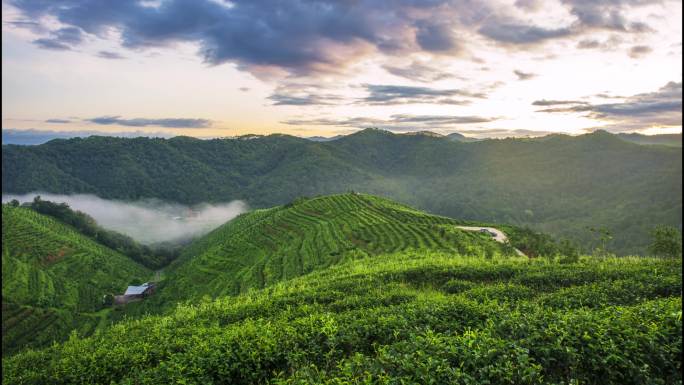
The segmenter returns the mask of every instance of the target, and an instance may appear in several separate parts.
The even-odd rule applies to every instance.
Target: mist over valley
[[[36,192],[18,195],[14,194],[2,194],[2,200],[3,204],[15,199],[21,203],[33,201],[35,196],[39,196],[43,199],[57,203],[67,203],[72,209],[84,212],[94,218],[102,227],[125,234],[139,242],[147,245],[165,242],[177,243],[201,236],[248,210],[247,204],[239,200],[223,203],[212,204],[202,203],[190,206],[151,198],[129,202],[118,200],[109,200],[88,194],[75,194],[67,195]]]

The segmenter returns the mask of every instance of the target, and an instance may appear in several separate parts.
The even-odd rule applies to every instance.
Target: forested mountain
[[[677,147],[682,147],[682,134],[670,134],[648,135],[644,135],[636,133],[621,133],[616,135],[624,140],[635,143],[639,144],[650,145],[658,144],[659,145],[665,145]]]
[[[64,340],[72,329],[88,334],[107,318],[107,310],[103,311],[103,295],[108,294],[120,294],[131,282],[147,280],[151,277],[151,271],[129,258],[88,238],[71,227],[51,218],[24,207],[13,207],[2,204],[2,261],[3,353],[10,353],[21,348],[48,344],[53,340]]]
[[[433,213],[461,219],[527,225],[539,230],[581,241],[588,250],[596,240],[587,227],[605,227],[614,235],[609,247],[620,254],[644,253],[649,240],[648,232],[658,223],[681,227],[682,193],[682,148],[636,145],[602,131],[575,137],[556,135],[543,138],[488,140],[467,143],[425,135],[396,135],[385,131],[369,129],[328,142],[317,142],[285,135],[253,136],[231,139],[201,140],[182,136],[170,139],[91,137],[83,139],[57,140],[38,146],[3,145],[3,193],[42,191],[57,193],[92,193],[105,198],[130,199],[152,197],[185,203],[211,202],[244,199],[253,207],[269,207],[289,202],[297,197],[344,192],[350,190],[385,196]]]

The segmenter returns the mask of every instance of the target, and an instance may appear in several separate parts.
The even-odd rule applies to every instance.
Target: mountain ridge
[[[368,129],[328,142],[316,142],[291,136],[273,135],[244,140],[228,139],[205,140],[191,139],[138,139],[98,138],[62,140],[34,147],[3,145],[3,193],[22,193],[41,190],[56,193],[92,193],[104,198],[130,200],[150,197],[192,204],[241,199],[258,208],[284,204],[300,196],[340,193],[349,190],[385,196],[433,213],[471,220],[532,226],[537,230],[572,238],[589,246],[592,236],[585,228],[605,226],[615,233],[614,250],[622,254],[643,253],[648,242],[648,233],[654,225],[663,224],[681,227],[681,148],[658,146],[642,146],[627,142],[612,134],[597,132],[575,137],[558,135],[545,139],[496,139],[467,143],[423,135],[396,135],[382,130]],[[654,198],[643,206],[644,193]]]

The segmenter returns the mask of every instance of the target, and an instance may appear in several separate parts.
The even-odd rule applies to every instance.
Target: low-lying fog
[[[47,193],[29,193],[22,195],[2,194],[2,202],[5,203],[15,199],[22,203],[32,201],[36,195],[40,195],[41,199],[55,202],[68,204],[72,209],[81,211],[93,217],[100,226],[125,234],[144,244],[151,244],[161,242],[177,242],[205,234],[240,214],[249,210],[245,202],[237,200],[231,202],[215,204],[199,204],[191,207],[175,203],[166,202],[156,199],[148,199],[130,202],[103,199],[93,195],[78,194],[74,195],[59,195]]]

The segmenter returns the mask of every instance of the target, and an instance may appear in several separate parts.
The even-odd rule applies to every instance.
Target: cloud
[[[396,76],[402,77],[410,80],[422,82],[432,82],[455,77],[455,75],[416,61],[412,61],[410,65],[406,66],[384,65],[383,68],[390,73]]]
[[[653,51],[654,50],[650,47],[645,45],[638,45],[631,47],[628,54],[631,58],[640,58],[647,55]]]
[[[116,52],[108,51],[100,51],[95,55],[98,57],[106,59],[111,59],[115,60],[120,59],[125,59],[125,57],[120,54]]]
[[[60,50],[71,50],[73,46],[77,45],[83,42],[84,38],[81,29],[76,27],[65,27],[51,32],[49,38],[40,38],[33,41],[34,44],[43,49]]]
[[[62,51],[71,50],[71,47],[65,44],[59,42],[53,39],[44,38],[40,38],[33,41],[32,43],[42,49],[55,50]]]
[[[528,80],[533,78],[537,76],[536,74],[532,73],[528,73],[518,70],[513,70],[514,74],[518,77],[518,80]]]
[[[574,100],[549,100],[544,99],[540,100],[537,100],[532,103],[532,105],[539,106],[550,106],[557,105],[578,104],[587,104],[587,102]]]
[[[212,121],[205,119],[175,118],[150,119],[144,118],[123,119],[118,116],[103,116],[85,120],[89,122],[101,125],[118,125],[135,127],[156,126],[168,128],[206,128],[211,126]]]
[[[453,99],[453,97],[481,98],[485,98],[487,94],[480,92],[475,92],[459,89],[439,89],[427,87],[408,86],[398,85],[387,85],[365,84],[363,86],[369,94],[364,98],[358,101],[363,104],[380,105],[411,104],[423,103],[438,104],[455,104],[459,105],[471,103],[470,101]]]
[[[483,123],[495,120],[494,118],[488,118],[476,116],[452,116],[430,115],[414,115],[399,114],[395,115],[392,115],[392,121],[399,123],[434,123],[442,125],[447,124],[460,124]]]
[[[422,115],[394,114],[388,119],[384,119],[360,117],[341,119],[320,118],[318,119],[295,119],[283,121],[284,124],[302,126],[332,126],[343,127],[366,128],[372,127],[401,132],[431,129],[447,129],[457,126],[478,123],[487,123],[499,119],[495,117],[467,116],[441,115]]]
[[[430,21],[423,21],[417,25],[416,39],[421,48],[427,51],[452,51],[458,48],[455,40],[451,26],[447,23],[441,24],[435,24]]]
[[[63,124],[72,122],[70,120],[60,119],[48,119],[44,122],[48,123]]]
[[[641,129],[653,126],[682,126],[682,82],[670,82],[654,92],[637,94],[629,97],[625,97],[622,101],[614,103],[586,104],[564,107],[559,107],[540,110],[540,112],[555,113],[582,113],[591,118],[612,124],[612,131]]]
[[[35,21],[27,20],[10,20],[8,21],[3,21],[3,24],[9,25],[16,28],[20,28],[27,29],[33,32],[38,34],[42,34],[46,33],[46,28],[42,24]]]
[[[551,39],[566,37],[576,33],[570,28],[549,29],[525,24],[509,23],[493,20],[479,29],[479,33],[489,38],[501,43],[518,45],[535,44]]]
[[[316,1],[295,0],[288,2],[266,2],[247,0],[235,0],[229,3],[209,0],[166,0],[155,6],[132,0],[105,2],[94,0],[59,2],[36,0],[16,0],[11,3],[31,20],[50,15],[63,24],[81,29],[87,33],[103,37],[112,29],[118,30],[123,45],[132,48],[164,47],[179,42],[198,43],[200,54],[206,62],[215,65],[230,62],[237,63],[240,68],[259,74],[273,67],[298,75],[325,72],[337,72],[363,57],[376,52],[393,55],[399,53],[453,51],[457,46],[451,29],[458,15],[456,5],[447,0],[434,0],[422,2],[411,0],[399,0],[389,9],[384,2],[375,0],[347,1],[320,0]],[[434,17],[440,9],[450,12],[439,17]]]
[[[302,83],[285,83],[279,85],[274,92],[267,98],[273,102],[273,105],[311,106],[312,105],[333,105],[338,104],[344,101],[344,97],[334,94],[326,93],[327,89],[323,86],[319,85]]]
[[[129,137],[161,137],[166,138],[174,136],[168,133],[158,132],[144,132],[140,131],[118,132],[104,132],[92,130],[90,131],[61,131],[47,130],[2,128],[2,144],[32,145],[36,145],[44,143],[54,139],[67,139],[77,137],[87,137],[95,135],[100,136]]]
[[[2,195],[2,202],[7,202],[13,199],[23,202],[32,201],[34,196],[40,195],[42,199],[60,203],[65,202],[72,208],[92,216],[98,224],[105,228],[125,234],[142,243],[147,244],[182,241],[203,235],[248,210],[247,205],[243,202],[238,200],[226,203],[208,204],[202,204],[191,207],[169,202],[153,199],[142,200],[131,202],[103,199],[93,195],[58,195],[46,193],[30,193],[23,195]]]
[[[517,7],[525,10],[526,11],[536,11],[540,9],[542,5],[541,1],[539,0],[516,0],[514,4]]]
[[[619,36],[614,34],[604,41],[600,41],[596,39],[584,39],[578,42],[576,47],[579,49],[595,49],[610,50],[614,50],[620,47],[624,40]]]
[[[441,0],[396,0],[389,3],[379,0],[338,1],[334,0],[299,0],[273,2],[249,0],[167,0],[156,3],[134,0],[103,1],[99,0],[46,1],[42,0],[7,0],[28,20],[54,19],[71,30],[57,31],[34,42],[42,48],[69,50],[82,40],[82,32],[105,39],[117,36],[123,46],[139,50],[173,46],[178,43],[192,43],[198,47],[198,54],[210,65],[234,63],[241,69],[263,78],[348,73],[352,65],[371,56],[383,55],[389,58],[410,57],[419,54],[431,58],[441,55],[456,56],[468,51],[468,46],[477,43],[471,36],[476,33],[501,44],[518,46],[522,48],[555,39],[590,33],[596,29],[607,29],[620,33],[645,33],[653,30],[641,20],[629,20],[624,16],[629,9],[656,2],[649,0],[560,0],[571,16],[555,27],[534,24],[530,19],[518,20],[509,8],[488,2]],[[514,6],[527,12],[537,11],[543,4],[537,0],[517,0]]]
[[[623,14],[626,8],[660,3],[660,0],[561,0],[563,4],[569,6],[570,11],[577,19],[579,25],[586,29],[602,29],[611,30],[619,32],[638,33],[644,33],[654,31],[651,27],[640,21],[633,21],[627,20]]]

